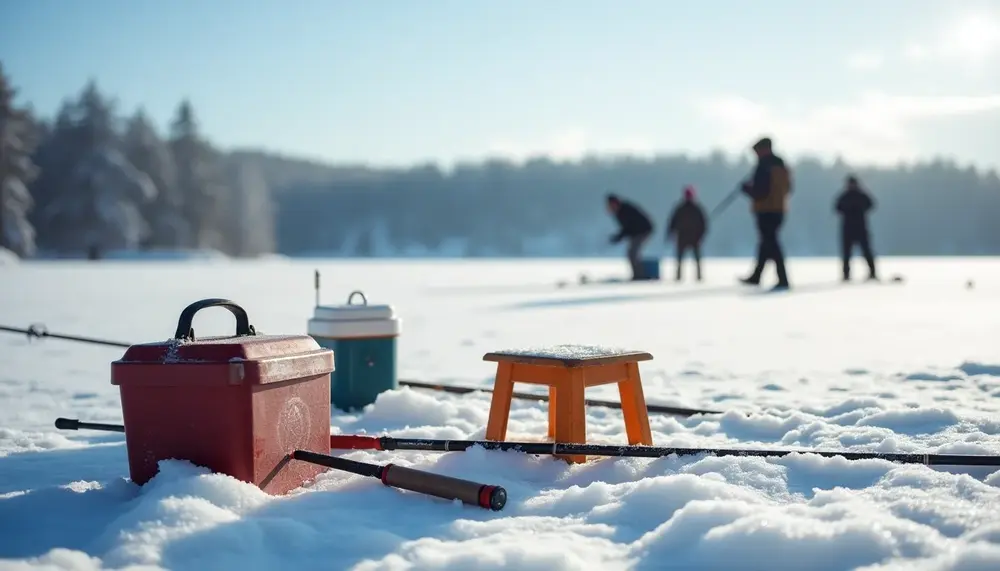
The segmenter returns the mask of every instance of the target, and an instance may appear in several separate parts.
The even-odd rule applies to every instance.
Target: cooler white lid
[[[362,291],[354,291],[348,297],[347,304],[334,306],[315,306],[313,319],[319,321],[350,321],[373,320],[392,320],[396,318],[393,307],[389,305],[369,305]],[[356,301],[360,297],[360,302]]]

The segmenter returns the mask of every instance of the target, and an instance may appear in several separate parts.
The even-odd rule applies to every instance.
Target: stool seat
[[[542,365],[543,366],[559,366],[568,368],[653,360],[653,356],[649,353],[622,349],[597,346],[565,344],[546,347],[504,350],[487,353],[483,356],[484,361]]]
[[[498,363],[486,435],[487,440],[504,441],[506,434],[514,382],[549,386],[549,409],[548,436],[561,443],[586,443],[586,420],[584,390],[588,387],[614,383],[618,384],[625,426],[629,444],[653,445],[637,362],[652,360],[650,353],[623,349],[586,345],[556,345],[544,347],[496,351],[485,354],[483,360]],[[584,462],[587,458],[581,454],[564,457],[571,462]]]

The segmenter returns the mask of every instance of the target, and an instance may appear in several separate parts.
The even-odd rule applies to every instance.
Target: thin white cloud
[[[640,137],[597,137],[585,129],[575,127],[564,129],[549,136],[532,141],[528,141],[505,138],[496,140],[487,146],[487,153],[493,156],[502,156],[519,162],[529,158],[544,155],[556,160],[574,160],[579,159],[591,153],[625,153],[635,155],[643,155],[653,152],[656,146],[651,140]]]
[[[914,43],[907,44],[902,51],[903,58],[911,62],[920,63],[928,60],[931,56],[927,47],[919,43]]]
[[[737,96],[722,96],[701,101],[697,105],[702,114],[714,127],[720,145],[727,150],[744,153],[755,138],[770,133],[780,147],[796,154],[840,155],[853,160],[871,163],[891,164],[921,154],[920,142],[911,132],[918,123],[929,119],[981,113],[1000,113],[1000,95],[940,97],[896,96],[873,92],[864,95],[856,101],[815,107],[797,112],[791,108],[769,106]]]
[[[865,51],[852,54],[845,61],[846,66],[850,69],[858,71],[874,71],[881,68],[885,62],[885,58],[883,54],[872,51]]]
[[[1000,15],[986,11],[971,13],[965,13],[945,24],[938,36],[925,41],[909,43],[902,51],[902,57],[910,62],[922,64],[930,62],[956,64],[967,70],[980,71],[993,68],[996,64],[994,60],[1000,59]]]

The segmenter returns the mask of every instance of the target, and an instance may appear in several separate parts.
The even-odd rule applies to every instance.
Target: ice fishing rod
[[[956,466],[1000,466],[1000,456],[978,455],[958,455],[919,453],[892,453],[858,452],[803,449],[748,449],[661,447],[653,446],[588,444],[469,440],[413,439],[386,436],[348,435],[330,435],[330,448],[336,450],[369,450],[384,451],[401,450],[457,452],[478,446],[489,450],[514,451],[538,455],[588,455],[595,456],[656,458],[674,455],[687,456],[704,454],[710,456],[781,457],[793,454],[814,454],[825,458],[842,457],[848,460],[884,460],[897,463]],[[58,418],[55,427],[62,429],[91,429],[124,432],[124,426],[83,422],[73,419]]]
[[[44,325],[36,324],[26,329],[0,325],[0,331],[25,334],[31,339],[42,339],[47,338],[125,348],[132,347],[128,343],[66,334],[50,333]],[[398,381],[399,385],[413,388],[433,390],[455,394],[468,394],[476,392],[492,393],[494,389],[485,387],[472,387],[436,384],[413,380],[402,379]],[[686,417],[702,414],[721,414],[721,411],[707,410],[651,404],[647,404],[647,412],[657,414],[665,414]],[[621,409],[621,402],[591,399],[585,399],[585,405],[589,406],[616,409]],[[515,392],[512,397],[518,399],[539,402],[549,402],[549,396],[529,393]]]
[[[781,457],[793,454],[813,454],[828,458],[842,457],[848,460],[884,460],[897,463],[960,466],[1000,466],[1000,456],[931,454],[927,453],[892,453],[858,452],[804,449],[759,449],[691,448],[644,446],[530,442],[506,442],[498,441],[413,439],[357,435],[331,435],[331,449],[377,450],[463,451],[478,446],[490,450],[513,451],[539,455],[579,455],[656,458],[674,455],[681,456],[701,455],[718,456],[767,457]]]
[[[95,338],[49,332],[45,326],[41,324],[33,324],[26,329],[0,325],[0,331],[25,334],[29,340],[36,339],[50,338],[78,342],[108,346],[127,348],[132,345],[126,343]]]
[[[716,207],[712,209],[709,215],[709,219],[713,219],[724,211],[739,195],[742,190],[742,182],[726,196]]]
[[[117,424],[112,424],[85,422],[76,419],[58,418],[55,421],[55,428],[62,430],[78,430],[83,429],[90,430],[125,433],[125,429],[123,425]]]
[[[475,392],[493,393],[493,389],[486,387],[470,387],[436,384],[410,380],[400,380],[399,385],[414,388],[420,388],[458,394],[467,394]],[[648,413],[668,414],[679,416],[692,416],[700,414],[722,414],[722,411],[707,410],[651,404],[646,404]],[[615,409],[621,409],[621,402],[592,399],[584,399],[585,406],[592,406]],[[513,398],[538,402],[549,402],[549,396],[545,394],[538,394],[518,392],[513,392]]]
[[[290,453],[290,458],[297,460],[359,475],[379,479],[384,485],[449,500],[457,499],[467,504],[494,511],[501,511],[506,504],[507,496],[506,490],[501,486],[484,484],[391,464],[382,465],[356,461],[304,450],[296,450]],[[124,425],[82,422],[76,419],[56,418],[55,425],[57,429],[72,430],[85,429],[125,433]]]

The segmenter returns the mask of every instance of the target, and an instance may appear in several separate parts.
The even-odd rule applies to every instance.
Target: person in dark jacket
[[[867,263],[869,271],[869,280],[877,280],[875,260],[870,241],[867,219],[868,213],[875,208],[875,202],[871,195],[861,187],[855,175],[849,175],[846,180],[846,187],[836,200],[834,207],[835,211],[841,218],[841,253],[843,269],[843,281],[850,281],[850,259],[854,245],[859,245]]]
[[[751,275],[741,280],[744,284],[759,285],[762,272],[767,261],[774,260],[778,281],[775,290],[787,290],[790,286],[786,271],[784,256],[778,235],[786,214],[788,199],[792,191],[791,175],[783,159],[773,153],[771,138],[762,138],[752,147],[759,159],[752,180],[743,183],[742,191],[750,197],[752,202],[751,209],[755,216],[759,239],[756,265]]]
[[[632,272],[632,279],[637,281],[645,278],[640,257],[640,250],[653,231],[653,226],[649,217],[636,205],[613,194],[608,194],[606,200],[608,211],[617,219],[619,226],[619,232],[610,237],[610,243],[615,244],[619,242],[624,238],[628,240],[627,256]]]
[[[702,280],[701,261],[701,243],[707,231],[707,218],[703,209],[695,199],[695,188],[689,185],[684,188],[682,201],[676,206],[669,217],[666,236],[668,242],[673,238],[675,243],[676,263],[676,281],[682,281],[682,263],[683,257],[687,250],[691,250],[695,261],[697,282]]]

